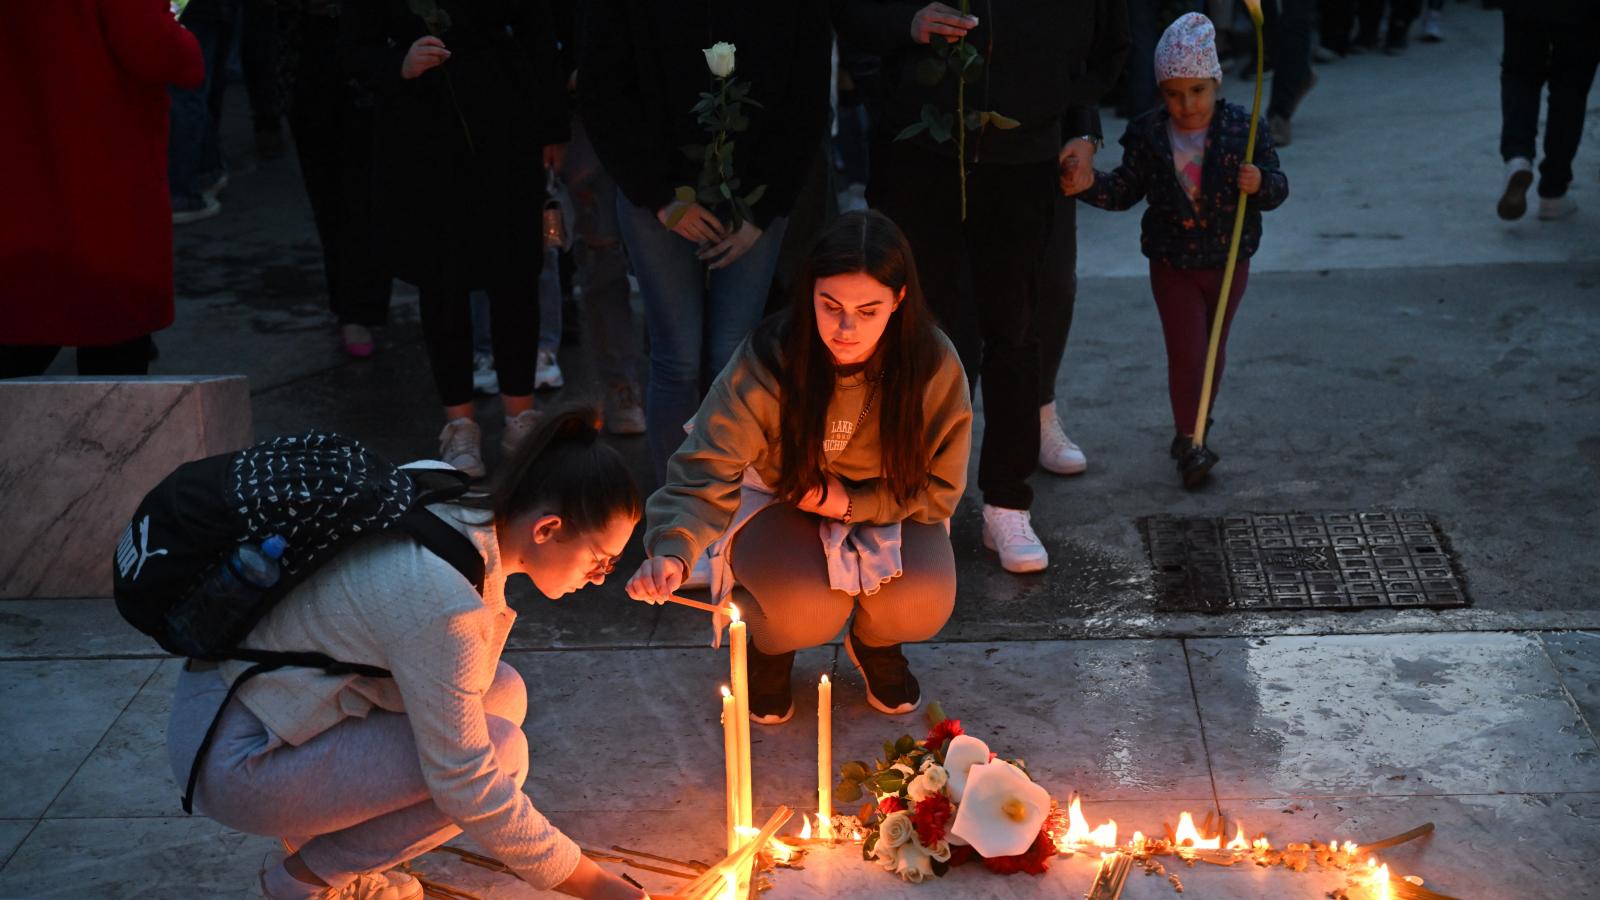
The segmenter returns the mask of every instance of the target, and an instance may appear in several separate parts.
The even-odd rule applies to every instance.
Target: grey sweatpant
[[[227,707],[202,767],[195,794],[195,808],[220,823],[242,832],[282,838],[317,876],[339,889],[360,874],[385,870],[434,848],[461,833],[459,827],[434,805],[423,776],[409,721],[404,714],[375,710],[363,718],[350,718],[296,747],[274,736],[236,697]],[[167,733],[169,759],[178,785],[186,784],[197,749],[228,689],[217,670],[190,671],[187,665],[180,675]],[[484,701],[488,729],[500,764],[522,785],[528,773],[529,748],[521,727],[527,708],[526,689],[519,674],[502,661]]]

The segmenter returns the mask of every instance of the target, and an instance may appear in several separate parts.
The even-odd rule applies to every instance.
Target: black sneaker
[[[869,705],[886,715],[904,715],[915,711],[921,703],[920,685],[912,674],[899,644],[878,648],[869,647],[858,643],[851,629],[847,634],[844,645],[847,655],[861,674],[866,687],[866,694]]]
[[[1179,462],[1177,467],[1185,487],[1192,490],[1205,482],[1209,477],[1209,472],[1220,459],[1219,455],[1206,446],[1191,447]]]
[[[1169,448],[1169,455],[1172,460],[1180,460],[1192,447],[1192,437],[1176,433]]]
[[[749,647],[748,664],[750,719],[761,725],[776,725],[787,721],[794,715],[795,709],[792,693],[791,675],[795,651],[774,655],[761,653],[752,643]]]

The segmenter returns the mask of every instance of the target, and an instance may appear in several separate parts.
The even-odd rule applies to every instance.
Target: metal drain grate
[[[1201,611],[1457,607],[1469,605],[1462,578],[1455,568],[1444,534],[1432,516],[1416,511],[1228,515],[1221,518],[1149,517],[1140,521],[1153,567],[1158,604],[1169,611]]]

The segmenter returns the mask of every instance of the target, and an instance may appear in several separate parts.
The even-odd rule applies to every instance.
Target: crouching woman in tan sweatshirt
[[[522,726],[529,702],[521,675],[499,658],[516,616],[503,597],[506,576],[523,572],[551,600],[606,578],[640,518],[640,495],[618,453],[600,442],[593,412],[571,411],[546,421],[505,465],[503,481],[476,507],[460,502],[428,507],[476,545],[486,564],[483,594],[448,563],[407,538],[383,533],[366,538],[335,557],[296,587],[252,630],[243,645],[251,649],[317,651],[336,659],[383,667],[393,678],[327,674],[317,669],[280,668],[248,681],[223,708],[230,686],[248,663],[188,663],[181,672],[168,730],[169,759],[180,785],[188,777],[206,730],[222,709],[214,739],[200,764],[194,797],[198,810],[236,831],[281,837],[290,855],[262,871],[262,891],[267,900],[422,900],[419,880],[393,867],[464,832],[534,886],[593,900],[643,900],[645,894],[581,855],[579,847],[541,814],[521,788],[529,770],[529,745]]]
[[[901,645],[931,639],[949,618],[955,600],[955,567],[946,523],[965,490],[972,418],[968,385],[955,349],[935,325],[924,303],[910,246],[892,221],[871,211],[843,215],[819,237],[804,265],[790,309],[764,321],[718,377],[693,421],[691,434],[669,463],[667,483],[647,502],[646,560],[627,585],[633,598],[658,603],[679,587],[702,554],[710,556],[712,593],[720,599],[730,594],[750,624],[750,716],[760,724],[780,724],[794,713],[790,676],[795,650],[828,642],[848,623],[844,648],[865,679],[869,704],[888,715],[908,714],[921,704],[920,686],[907,665]]]

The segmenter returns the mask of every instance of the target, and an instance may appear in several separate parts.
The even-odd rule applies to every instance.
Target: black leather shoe
[[[750,720],[763,725],[776,725],[787,721],[794,715],[795,709],[792,693],[792,668],[795,657],[795,651],[774,655],[763,654],[751,642],[749,646],[748,662]]]
[[[1177,467],[1185,487],[1192,490],[1205,482],[1209,476],[1209,472],[1220,459],[1219,455],[1206,446],[1190,448],[1179,461]]]
[[[1192,437],[1180,433],[1175,435],[1169,449],[1170,459],[1179,460],[1193,447]],[[1207,418],[1207,432],[1210,432],[1215,423],[1215,419]]]
[[[912,674],[899,644],[878,648],[866,646],[855,639],[852,628],[847,634],[844,645],[847,655],[861,674],[866,686],[866,694],[869,705],[886,715],[903,715],[915,711],[921,703],[920,685]]]

